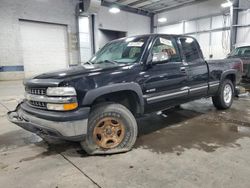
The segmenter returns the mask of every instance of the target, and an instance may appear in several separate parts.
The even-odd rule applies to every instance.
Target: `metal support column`
[[[233,50],[236,43],[237,35],[237,30],[238,18],[239,4],[239,0],[233,0],[233,4],[230,11],[231,17],[231,27],[230,29],[231,33],[230,48],[231,52]]]
[[[153,13],[150,17],[150,33],[154,33],[154,15]]]
[[[92,52],[94,55],[96,53],[95,42],[95,15],[91,15],[91,31],[90,29],[91,34]]]

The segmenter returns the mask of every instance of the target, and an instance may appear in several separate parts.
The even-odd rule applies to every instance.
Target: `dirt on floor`
[[[6,116],[7,108],[12,109],[22,97],[23,89],[21,82],[0,83],[0,105],[0,183],[1,187],[42,187],[120,187],[186,187],[249,187],[250,165],[250,94],[245,94],[235,100],[231,109],[224,111],[219,111],[214,108],[210,99],[203,99],[182,105],[179,109],[172,109],[159,113],[146,115],[138,120],[139,135],[136,144],[132,151],[125,153],[113,155],[89,156],[83,151],[78,143],[55,141],[49,144],[45,143],[41,138],[18,127],[7,120]]]

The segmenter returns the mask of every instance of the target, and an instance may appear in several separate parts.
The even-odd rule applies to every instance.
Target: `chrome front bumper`
[[[27,112],[23,109],[22,108],[22,104],[19,104],[16,109],[16,110],[9,112],[8,113],[8,119],[13,123],[21,127],[42,137],[43,136],[58,138],[68,140],[72,140],[77,141],[83,139],[83,136],[87,134],[87,128],[88,120],[87,115],[88,117],[89,110],[85,110],[84,112],[85,114],[81,117],[84,119],[80,119],[69,121],[71,120],[63,121],[57,121],[41,118]],[[52,112],[48,111],[47,111],[48,114]]]

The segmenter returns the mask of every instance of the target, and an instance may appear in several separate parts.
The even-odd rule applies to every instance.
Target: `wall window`
[[[203,18],[193,19],[188,21],[184,21],[169,25],[159,25],[156,30],[157,33],[174,34],[183,34],[194,37],[197,39],[201,48],[205,59],[220,59],[225,58],[230,51],[230,29],[228,28],[230,25],[230,15],[220,15],[216,16],[210,16],[207,18]],[[249,29],[250,27],[246,28],[238,28],[237,33],[237,43],[249,43],[250,39]],[[239,24],[247,23],[247,16],[243,16],[243,11],[239,13]]]
[[[87,61],[91,58],[92,52],[91,44],[90,29],[89,17],[79,17],[79,31],[80,53],[80,58],[81,62],[85,62]]]

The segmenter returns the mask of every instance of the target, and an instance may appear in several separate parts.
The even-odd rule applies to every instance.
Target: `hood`
[[[124,65],[126,64],[118,65],[106,63],[102,65],[101,64],[95,65],[80,65],[65,69],[53,72],[45,73],[24,81],[24,85],[27,87],[57,87],[61,85],[71,85],[75,87],[84,86],[85,89],[90,88],[98,87],[102,85],[106,85],[110,83],[116,82],[120,82],[124,81],[124,77],[127,77],[127,79],[134,79],[129,73],[129,72],[138,70],[131,67],[135,66],[137,65]]]
[[[105,64],[107,65],[80,65],[52,72],[44,73],[36,76],[31,79],[65,79],[77,76],[87,76],[94,73],[102,71],[106,71],[119,69],[120,68],[125,66],[123,65],[111,65]]]

